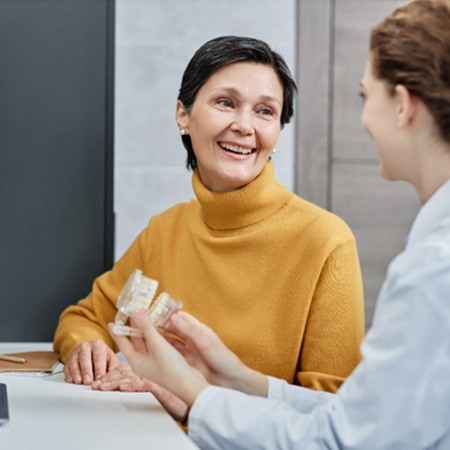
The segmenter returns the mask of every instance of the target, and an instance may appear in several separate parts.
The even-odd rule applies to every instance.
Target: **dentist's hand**
[[[141,309],[132,314],[132,325],[140,330],[145,335],[141,338],[134,337],[130,339],[124,336],[111,334],[133,370],[136,374],[161,386],[185,402],[189,407],[204,388],[208,387],[208,383],[202,375],[197,370],[190,366],[183,356],[159,333],[152,323],[148,315]]]
[[[248,394],[263,396],[267,396],[268,386],[268,381],[266,376],[245,366],[235,354],[228,349],[213,330],[202,323],[188,313],[181,311],[171,317],[165,329],[171,333],[179,337],[182,341],[165,336],[168,341],[185,357],[189,364],[203,374],[206,380],[211,384],[239,390]]]
[[[201,391],[210,384],[236,389],[251,395],[267,396],[268,390],[268,380],[266,376],[245,366],[234,353],[228,349],[211,329],[186,312],[179,312],[171,317],[166,330],[182,340],[168,336],[164,337],[156,330],[147,314],[143,311],[136,311],[132,317],[132,325],[144,333],[144,338],[127,338],[123,336],[113,335],[119,347],[135,372],[139,375],[160,385],[180,398],[190,406]]]

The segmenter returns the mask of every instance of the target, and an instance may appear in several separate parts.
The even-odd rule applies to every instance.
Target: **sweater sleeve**
[[[355,240],[351,239],[338,246],[328,257],[323,267],[311,304],[300,356],[300,366],[297,375],[297,382],[302,386],[313,389],[335,392],[354,369],[361,359],[359,347],[364,336],[364,309],[362,280]]]
[[[113,321],[117,311],[116,304],[119,294],[131,273],[136,269],[145,270],[145,256],[148,227],[136,239],[127,251],[115,264],[112,269],[95,279],[90,293],[76,304],[68,307],[61,313],[54,337],[54,350],[60,353],[61,360],[65,362],[68,356],[79,344],[96,340],[102,340],[115,351],[117,350],[108,330],[108,323]]]

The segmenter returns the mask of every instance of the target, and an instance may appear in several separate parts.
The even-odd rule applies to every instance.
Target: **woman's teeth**
[[[236,153],[240,154],[244,154],[244,155],[252,153],[253,149],[249,148],[246,148],[235,145],[223,143],[219,143],[220,147],[221,147],[226,150]]]

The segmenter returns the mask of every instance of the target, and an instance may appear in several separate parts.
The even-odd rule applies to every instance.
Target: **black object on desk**
[[[6,385],[2,383],[0,383],[0,426],[4,424],[9,421],[8,403]]]

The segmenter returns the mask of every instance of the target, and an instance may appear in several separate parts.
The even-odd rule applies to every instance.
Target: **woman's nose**
[[[231,130],[239,132],[246,135],[254,133],[254,129],[252,121],[252,116],[251,111],[241,110],[237,111],[233,121],[231,125]]]

